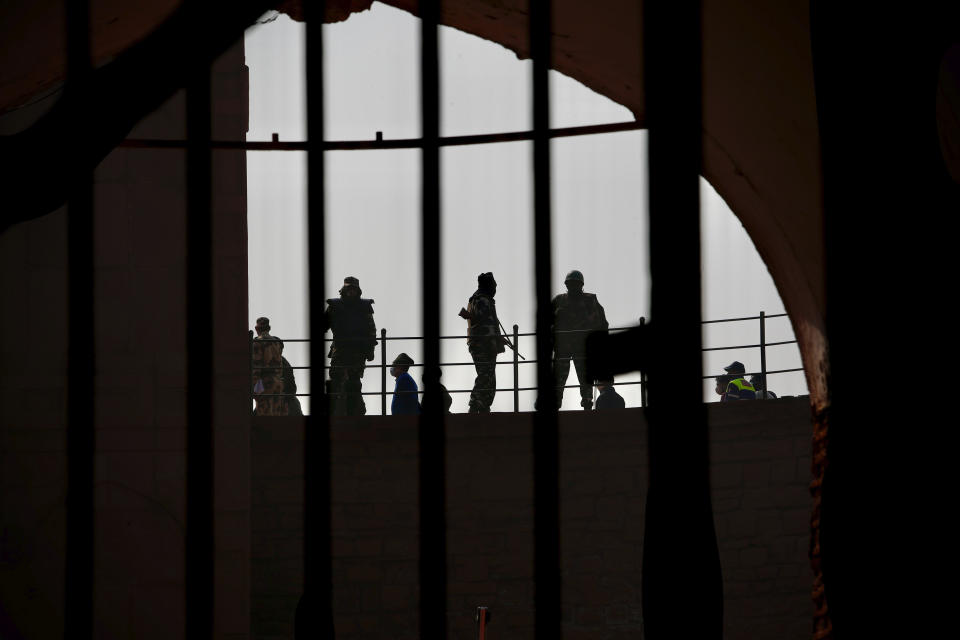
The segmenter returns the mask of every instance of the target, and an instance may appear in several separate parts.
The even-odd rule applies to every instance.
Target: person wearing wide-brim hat
[[[738,361],[734,361],[723,369],[730,378],[721,397],[721,402],[726,402],[740,400],[754,400],[756,397],[755,388],[744,378],[745,372],[745,366]]]
[[[362,415],[366,413],[361,381],[367,361],[372,361],[377,342],[375,323],[373,317],[373,300],[361,298],[362,291],[357,277],[349,276],[344,279],[339,298],[327,299],[326,321],[334,337],[328,354],[330,358],[330,389],[331,411],[332,415]]]

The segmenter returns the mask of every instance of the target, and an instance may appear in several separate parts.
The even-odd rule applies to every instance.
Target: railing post
[[[641,407],[647,407],[647,381],[645,368],[641,367],[640,371],[641,403]],[[640,317],[639,324],[642,328],[646,324],[645,317]]]
[[[765,311],[760,311],[760,347],[761,369],[762,378],[761,379],[761,389],[757,389],[762,393],[766,390],[766,357],[765,334]]]
[[[513,343],[514,347],[513,354],[514,403],[514,413],[519,411],[519,357],[518,351],[519,349],[518,338],[518,324],[513,324]]]
[[[248,378],[248,395],[250,404],[247,406],[247,410],[253,412],[254,394],[253,389],[254,385],[253,380],[253,337],[254,331],[250,330],[248,333],[249,341],[249,348],[248,369],[249,373]]]
[[[387,353],[386,346],[387,338],[386,336],[387,332],[385,328],[382,328],[380,345],[381,351],[381,405],[382,415],[387,415],[387,391],[386,380],[387,370],[386,366],[387,362]]]

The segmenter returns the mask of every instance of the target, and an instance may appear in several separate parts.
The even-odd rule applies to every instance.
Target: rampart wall
[[[811,573],[807,559],[810,505],[809,491],[811,427],[808,398],[709,406],[713,501],[724,579],[726,639],[808,638],[811,630]],[[564,638],[635,638],[642,631],[641,568],[647,474],[647,427],[642,408],[611,412],[565,412],[561,414],[561,526]],[[339,639],[416,638],[418,631],[418,554],[417,418],[370,416],[333,422],[333,560],[336,633]],[[490,635],[498,639],[533,637],[532,413],[447,416],[448,572],[449,637],[466,640],[475,636],[473,613],[477,605],[491,607]],[[302,423],[299,419],[265,418],[254,420],[252,442],[251,636],[262,640],[289,637],[302,579]]]

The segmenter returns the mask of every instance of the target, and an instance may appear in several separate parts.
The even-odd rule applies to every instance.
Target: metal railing
[[[770,314],[760,311],[760,315],[700,321],[704,325],[758,321],[758,342],[754,343],[701,348],[701,352],[708,352],[749,349],[760,349],[760,370],[745,372],[744,376],[761,374],[765,380],[768,375],[802,372],[802,367],[767,370],[767,348],[798,343],[795,339],[769,342],[766,338],[766,320],[774,318],[788,317],[786,313]],[[520,365],[537,364],[537,359],[521,359],[519,353],[519,338],[536,337],[536,332],[520,332],[518,324],[514,324],[510,336],[514,348],[511,360],[493,361],[495,366],[511,365],[513,380],[512,387],[491,389],[497,393],[513,393],[513,412],[520,412],[519,393],[537,391],[537,386],[520,386]],[[388,336],[387,328],[381,328],[379,337],[374,339],[380,348],[380,360],[378,364],[368,363],[366,367],[380,369],[381,390],[377,391],[362,391],[361,396],[380,396],[382,415],[387,415],[388,397],[396,392],[387,389],[387,372],[392,365],[387,358],[387,341],[410,341],[423,340],[423,336]],[[647,407],[647,373],[641,369],[639,381],[616,382],[617,386],[640,386],[641,406]],[[279,394],[253,394],[254,383],[253,367],[251,366],[250,399],[289,396],[307,397],[311,393]],[[472,361],[440,362],[441,367],[475,366]],[[309,338],[279,339],[284,343],[311,343]],[[571,330],[554,332],[558,334],[590,333],[594,330]],[[471,393],[473,388],[447,389],[448,393]],[[440,340],[467,339],[467,335],[440,336]],[[252,365],[255,339],[250,331],[250,360]],[[607,330],[611,332],[625,331],[634,327],[615,327]],[[322,339],[324,353],[327,345],[333,339],[325,335]],[[311,370],[310,366],[291,366],[292,370]],[[579,384],[567,384],[563,389],[579,389]],[[702,375],[702,380],[714,379],[715,375]],[[339,367],[327,364],[326,370],[330,371]],[[411,368],[425,366],[421,362],[412,364]],[[646,324],[646,319],[642,316],[639,320],[640,325]],[[259,368],[279,370],[276,366]],[[345,395],[332,392],[330,396]],[[422,394],[423,390],[416,392]]]

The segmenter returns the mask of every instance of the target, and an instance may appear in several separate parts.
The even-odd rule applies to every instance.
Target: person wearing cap
[[[498,286],[491,271],[478,275],[478,289],[470,298],[466,309],[462,308],[459,315],[468,321],[468,348],[474,363],[477,374],[470,398],[468,412],[473,413],[489,412],[495,396],[496,382],[496,372],[495,368],[497,355],[505,351],[505,340],[501,333],[494,298]]]
[[[333,335],[331,346],[328,355],[330,359],[330,398],[332,415],[364,415],[367,411],[362,395],[362,379],[367,361],[372,361],[377,342],[375,323],[373,317],[373,299],[363,299],[358,278],[346,276],[338,298],[327,299],[326,322]]]
[[[764,374],[760,373],[757,373],[750,377],[750,384],[755,388],[756,399],[776,399],[778,395],[766,388],[766,382]]]
[[[416,415],[421,413],[421,408],[418,399],[418,386],[408,372],[410,366],[414,364],[413,360],[407,353],[400,353],[393,361],[390,373],[396,380],[394,393],[391,405],[391,415]]]
[[[625,408],[625,400],[618,394],[614,388],[614,382],[611,378],[610,380],[598,380],[596,385],[599,392],[595,406],[596,410],[619,409]]]
[[[282,340],[270,334],[269,318],[261,317],[256,320],[255,328],[257,335],[252,346],[252,366],[255,373],[253,382],[256,401],[255,415],[302,415],[302,408],[296,394],[297,388],[292,367],[282,354],[284,346]]]
[[[561,407],[564,390],[569,373],[571,359],[574,365],[579,382],[582,408],[588,411],[592,406],[592,381],[587,377],[586,358],[586,340],[589,333],[596,331],[604,331],[609,327],[604,311],[595,294],[584,292],[584,276],[579,270],[571,270],[564,280],[568,292],[555,296],[552,303],[554,321],[553,328],[555,337],[554,346],[554,368],[557,402],[557,407]]]
[[[723,368],[729,377],[721,397],[721,402],[727,402],[739,400],[754,400],[756,396],[754,387],[744,378],[745,372],[745,366],[737,360]],[[717,391],[719,392],[720,388],[720,384],[718,384]]]

